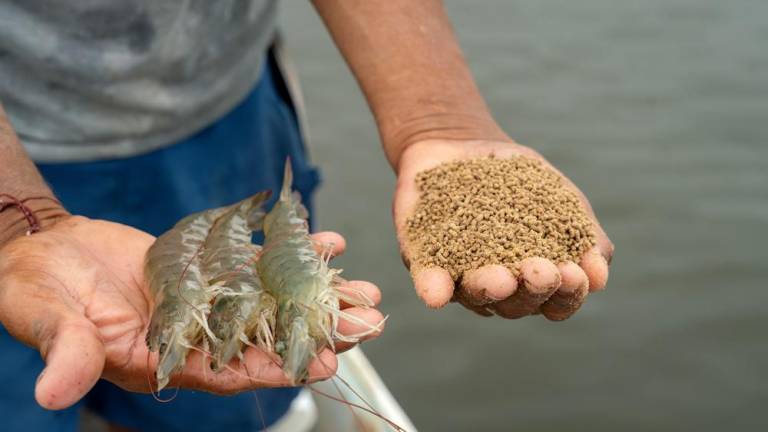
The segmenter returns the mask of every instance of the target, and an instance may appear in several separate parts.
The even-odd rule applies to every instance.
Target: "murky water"
[[[288,44],[303,78],[309,109],[315,161],[324,168],[325,184],[318,198],[320,226],[341,231],[349,241],[349,254],[339,262],[347,277],[372,279],[385,290],[384,308],[391,316],[385,335],[364,348],[398,398],[423,430],[609,431],[694,429],[715,431],[767,427],[768,339],[765,335],[768,292],[768,1],[648,0],[637,2],[606,0],[455,0],[447,2],[461,41],[481,87],[500,122],[519,141],[540,150],[584,189],[618,248],[608,291],[593,296],[577,317],[560,324],[533,317],[517,321],[479,318],[455,306],[430,312],[419,303],[399,260],[389,211],[394,179],[379,147],[373,122],[353,81],[311,7],[305,2],[283,2],[283,18]]]

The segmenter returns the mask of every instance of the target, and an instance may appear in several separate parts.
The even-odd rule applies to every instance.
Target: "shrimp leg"
[[[240,356],[244,345],[252,345],[251,341],[255,340],[257,345],[268,351],[272,351],[275,307],[275,300],[263,289],[252,259],[260,252],[260,248],[251,243],[251,237],[254,230],[260,229],[264,217],[263,204],[270,195],[266,192],[262,192],[234,206],[216,221],[205,243],[202,261],[202,269],[210,284],[220,286],[208,319],[208,323],[215,338],[211,338],[212,346],[212,368],[217,372],[235,356]]]

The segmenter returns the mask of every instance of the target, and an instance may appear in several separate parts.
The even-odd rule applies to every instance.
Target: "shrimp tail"
[[[309,335],[309,327],[303,317],[297,317],[292,322],[290,328],[290,334],[285,344],[283,353],[279,353],[283,359],[283,370],[293,386],[304,382],[308,377],[307,368],[316,350],[316,345],[315,340]]]
[[[212,356],[211,369],[217,373],[228,364],[233,358],[241,356],[242,351],[245,346],[259,347],[270,353],[273,346],[274,311],[274,298],[264,293],[256,296],[252,294],[238,295],[231,297],[224,297],[217,299],[209,318],[209,324],[217,339],[210,339],[212,347]]]
[[[230,323],[229,331],[231,332],[229,337],[225,337],[214,346],[213,355],[211,361],[211,368],[214,372],[218,372],[223,368],[235,357],[241,352],[243,344],[243,340],[239,335],[244,335],[244,327],[243,323],[236,322],[238,323]]]
[[[269,189],[258,193],[246,201],[246,205],[249,207],[246,211],[247,223],[248,228],[254,231],[258,231],[262,229],[264,217],[267,214],[263,208],[263,204],[271,197],[272,192]]]
[[[159,349],[160,353],[156,374],[158,386],[157,391],[162,390],[169,382],[171,375],[182,370],[186,361],[186,356],[189,350],[189,345],[184,337],[183,332],[171,327],[168,332],[164,332],[160,339],[161,340]]]

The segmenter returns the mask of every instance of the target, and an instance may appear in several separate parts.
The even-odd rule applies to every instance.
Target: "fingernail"
[[[44,368],[38,376],[36,380],[36,385],[40,382],[46,372],[47,368]]]

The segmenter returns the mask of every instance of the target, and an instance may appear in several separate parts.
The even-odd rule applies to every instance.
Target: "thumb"
[[[438,267],[422,268],[412,261],[413,252],[411,248],[416,247],[408,240],[408,218],[415,213],[419,196],[414,179],[417,171],[413,165],[404,165],[399,176],[393,202],[393,216],[402,258],[406,266],[410,269],[417,294],[429,308],[441,308],[447,304],[453,296],[455,286],[452,278],[448,271]]]
[[[79,312],[73,303],[58,291],[48,288],[52,284],[44,283],[33,283],[6,275],[0,278],[0,320],[8,332],[18,340],[39,350],[46,364],[36,383],[35,398],[42,407],[54,410],[67,408],[75,403],[87,393],[101,376],[105,360],[105,349],[95,326]]]
[[[396,189],[393,197],[392,214],[396,230],[397,237],[401,252],[402,257],[406,267],[410,267],[410,248],[407,229],[408,219],[414,212],[416,208],[418,200],[418,196],[413,179],[409,177],[399,176]]]
[[[40,343],[40,351],[45,361],[46,365],[38,378],[35,390],[36,401],[44,408],[54,410],[67,408],[79,401],[96,384],[102,373],[105,361],[105,349],[94,325],[83,317],[61,319],[49,336],[44,336]]]

